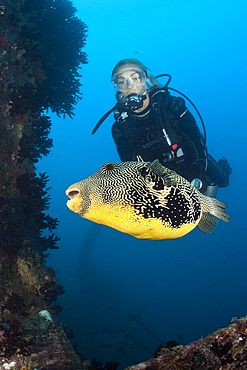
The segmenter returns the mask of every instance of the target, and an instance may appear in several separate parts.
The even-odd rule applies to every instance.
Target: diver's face
[[[128,95],[131,93],[138,93],[140,89],[140,85],[142,81],[138,72],[133,70],[124,71],[124,69],[122,73],[121,70],[117,78],[118,84],[121,90],[124,95]]]
[[[146,94],[146,99],[144,100],[143,107],[134,112],[141,112],[149,103],[149,99],[147,91],[147,75],[145,71],[140,69],[133,66],[128,66],[114,74],[111,81],[113,86],[117,91],[121,93],[121,95],[127,98],[129,95],[134,94],[141,95]]]

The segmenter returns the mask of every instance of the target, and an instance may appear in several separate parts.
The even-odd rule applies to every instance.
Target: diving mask
[[[151,87],[146,71],[142,70],[138,68],[128,68],[130,69],[125,69],[118,72],[114,74],[111,80],[112,84],[112,85],[117,91],[122,92],[123,92],[134,89],[142,90],[146,90],[148,88],[146,87]]]

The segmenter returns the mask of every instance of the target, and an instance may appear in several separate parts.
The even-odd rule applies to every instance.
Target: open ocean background
[[[247,0],[115,0],[74,0],[74,4],[78,11],[77,16],[88,25],[87,45],[83,50],[87,53],[89,64],[81,66],[83,99],[77,104],[74,117],[64,119],[52,116],[53,125],[50,137],[55,141],[50,155],[39,162],[38,171],[47,173],[50,179],[51,199],[50,216],[59,218],[60,224],[56,233],[61,239],[58,250],[51,251],[47,263],[57,270],[57,276],[67,292],[57,300],[64,310],[57,319],[73,330],[79,351],[89,359],[95,358],[101,362],[117,360],[121,362],[121,368],[151,358],[158,346],[172,340],[185,345],[230,324],[232,318],[247,316],[247,284],[246,201],[247,123],[246,113],[247,101]],[[208,151],[217,160],[223,157],[227,158],[233,170],[228,189],[219,189],[217,197],[228,205],[228,211],[232,217],[230,223],[220,222],[213,234],[204,234],[197,229],[182,238],[169,241],[155,241],[139,240],[110,228],[95,224],[79,217],[67,208],[65,191],[68,186],[90,175],[106,162],[120,162],[111,134],[112,114],[92,137],[91,132],[97,122],[115,103],[115,93],[110,83],[111,72],[118,60],[126,58],[137,58],[151,69],[154,75],[169,73],[173,77],[170,86],[189,96],[200,112],[206,125]],[[186,103],[202,129],[199,119],[192,107]],[[140,323],[132,320],[141,310]],[[117,351],[121,345],[127,357]],[[131,331],[131,341],[125,334]]]

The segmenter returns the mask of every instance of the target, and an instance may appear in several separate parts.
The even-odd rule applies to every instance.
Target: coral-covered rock
[[[76,354],[61,325],[56,322],[50,320],[36,312],[23,319],[22,322],[16,321],[8,328],[1,327],[4,329],[0,331],[1,352],[0,369],[4,369],[8,366],[3,364],[9,364],[14,363],[14,369],[17,370],[26,368],[29,369],[35,369],[35,368],[47,370],[61,369],[68,370],[81,369],[81,363],[80,359]]]
[[[48,312],[53,316],[61,311],[61,306],[50,306],[64,290],[58,283],[54,270],[45,266],[45,250],[57,248],[59,238],[53,234],[59,221],[47,214],[50,197],[47,186],[48,178],[47,174],[36,174],[35,165],[41,157],[48,154],[52,145],[52,139],[48,138],[51,127],[51,120],[45,113],[49,109],[59,115],[72,115],[74,107],[81,97],[80,89],[81,85],[78,69],[82,63],[86,63],[86,54],[82,52],[86,36],[86,25],[75,16],[76,9],[69,0],[5,0],[0,5],[0,138],[0,286],[0,369],[31,370],[38,369],[81,369],[80,361],[61,326],[55,321],[39,315],[39,312]]]
[[[247,317],[238,320],[233,318],[233,322],[229,327],[219,330],[203,339],[201,339],[186,346],[178,346],[171,348],[160,348],[156,351],[157,357],[145,362],[128,367],[126,370],[175,370],[179,369],[190,370],[220,370],[247,369]]]

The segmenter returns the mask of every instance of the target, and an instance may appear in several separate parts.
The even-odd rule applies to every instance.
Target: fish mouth
[[[66,192],[66,194],[70,199],[71,200],[76,198],[80,192],[78,191],[80,190],[74,189],[70,189],[66,190],[65,194]]]

